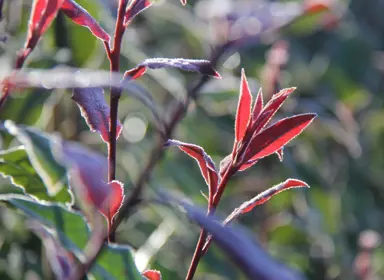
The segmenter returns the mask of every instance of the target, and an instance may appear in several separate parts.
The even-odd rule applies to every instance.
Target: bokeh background
[[[248,229],[272,255],[282,262],[301,271],[311,280],[331,279],[384,279],[384,249],[381,241],[384,230],[384,51],[384,0],[365,0],[325,1],[333,5],[330,11],[303,10],[310,1],[222,0],[191,0],[185,8],[176,0],[160,1],[137,17],[126,33],[122,49],[121,70],[127,70],[148,57],[212,58],[217,47],[231,41],[231,47],[218,59],[217,68],[224,79],[207,81],[196,102],[192,103],[185,118],[175,131],[175,139],[203,146],[218,164],[232,149],[234,116],[238,98],[241,67],[245,68],[254,96],[261,85],[264,90],[264,100],[268,100],[277,89],[294,86],[298,88],[282,108],[277,117],[283,117],[302,112],[317,112],[318,118],[308,129],[285,148],[283,163],[275,155],[264,159],[248,170],[235,176],[229,185],[219,208],[220,215],[225,216],[244,201],[271,186],[288,178],[297,178],[307,182],[311,189],[284,192],[236,221]],[[164,279],[184,279],[200,229],[181,214],[151,204],[141,208],[118,230],[117,239],[136,248],[136,257],[139,267],[148,265],[161,271]],[[106,154],[106,147],[97,134],[89,131],[76,105],[70,98],[70,92],[65,90],[33,89],[14,94],[0,113],[0,120],[10,119],[20,124],[32,125],[50,133],[59,132],[64,138],[77,141]],[[48,69],[62,64],[80,68],[109,69],[102,43],[86,29],[75,25],[60,14],[27,62],[27,67]],[[53,279],[39,238],[25,228],[23,215],[2,205],[0,209],[0,279]],[[155,141],[156,135],[149,109],[125,94],[120,102],[119,117],[124,125],[124,131],[118,142],[118,176],[128,190],[139,174]],[[207,207],[201,192],[208,191],[194,161],[176,149],[169,149],[155,170],[148,185],[147,195],[151,196],[151,188],[163,188],[183,194],[202,207]],[[12,67],[16,52],[24,43],[31,1],[14,0],[5,2],[0,34],[9,38],[0,44],[0,71],[7,74]],[[139,81],[153,96],[166,117],[175,99],[184,96],[188,88],[199,80],[199,75],[172,70],[152,70]],[[196,279],[244,279],[244,275],[214,244],[200,264]],[[111,34],[114,27],[114,1],[78,0]],[[0,180],[0,193],[18,192],[5,178]],[[15,145],[13,138],[2,132],[0,144],[2,149]]]

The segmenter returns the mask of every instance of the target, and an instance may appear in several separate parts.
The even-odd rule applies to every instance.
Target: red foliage
[[[261,193],[252,199],[242,204],[239,209],[241,214],[246,213],[250,211],[255,207],[259,205],[263,204],[275,195],[283,191],[293,188],[309,187],[306,183],[300,180],[294,179],[287,179],[287,180]]]
[[[216,192],[219,179],[219,176],[216,170],[214,162],[212,160],[204,150],[204,149],[199,146],[192,144],[182,142],[175,140],[169,140],[164,146],[177,146],[181,150],[191,157],[195,159],[199,166],[202,175],[205,181],[209,188],[209,202],[212,198]]]
[[[54,19],[62,4],[64,0],[35,0],[33,3],[32,9],[29,22],[27,40],[26,39],[25,49],[33,49],[36,45],[39,39],[50,25]]]
[[[148,8],[153,4],[151,1],[147,0],[133,0],[127,9],[125,14],[124,17],[124,24],[127,25],[134,19],[134,17],[143,11]]]
[[[250,161],[248,160],[254,161],[279,151],[281,149],[290,141],[302,132],[313,120],[316,116],[316,114],[309,113],[311,114],[306,114],[298,115],[280,120],[271,126],[265,129],[258,134],[254,136],[249,145],[245,153],[245,161]]]
[[[124,187],[122,183],[116,180],[114,180],[109,183],[107,187],[108,189],[108,196],[105,200],[101,208],[100,207],[100,212],[105,216],[108,221],[110,225],[114,217],[118,212],[121,206],[122,202],[124,198]]]
[[[82,115],[86,121],[91,131],[97,131],[100,135],[104,142],[108,143],[109,139],[110,113],[110,108],[106,102],[104,96],[104,92],[102,88],[75,88],[73,91],[72,99],[76,102],[80,109]],[[122,126],[120,122],[117,122],[116,139],[118,138],[122,130]]]
[[[147,270],[141,274],[147,278],[145,279],[152,280],[160,280],[162,279],[160,271],[154,270]]]
[[[73,0],[64,0],[61,10],[75,23],[85,27],[89,28],[92,33],[98,38],[104,41],[109,41],[110,37],[107,32],[102,29],[102,28],[92,16],[82,7]]]
[[[235,135],[236,143],[242,140],[245,134],[251,115],[252,97],[246,77],[243,68],[241,78],[240,94],[239,99],[237,110],[235,126]]]

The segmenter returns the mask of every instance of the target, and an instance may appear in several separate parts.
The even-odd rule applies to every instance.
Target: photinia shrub
[[[197,145],[172,139],[175,128],[185,115],[190,102],[196,99],[200,90],[210,77],[221,79],[220,74],[215,69],[221,56],[255,40],[255,34],[234,39],[229,37],[227,41],[216,47],[210,60],[185,58],[149,58],[121,74],[120,57],[124,33],[138,14],[153,6],[153,2],[146,0],[119,0],[114,33],[110,35],[79,2],[72,0],[33,0],[25,44],[18,53],[13,71],[2,82],[1,107],[11,92],[26,87],[43,87],[43,78],[54,77],[53,87],[67,87],[91,132],[97,132],[106,144],[107,157],[81,145],[41,131],[35,128],[17,124],[10,120],[4,121],[3,126],[6,132],[15,138],[19,146],[0,151],[0,173],[14,185],[22,190],[22,194],[1,194],[0,199],[23,213],[30,221],[29,226],[42,240],[56,279],[82,279],[86,275],[101,279],[162,279],[160,271],[149,269],[140,272],[133,260],[133,251],[129,246],[119,245],[114,235],[124,219],[129,219],[129,213],[143,201],[151,202],[142,193],[155,165],[168,147],[176,147],[197,162],[208,189],[207,202],[207,213],[203,214],[201,209],[158,189],[155,202],[184,209],[187,215],[202,228],[186,279],[193,279],[199,261],[207,251],[213,239],[239,266],[250,279],[302,279],[300,275],[276,262],[242,229],[229,226],[230,222],[267,201],[282,191],[294,188],[310,187],[300,179],[289,179],[257,195],[239,206],[225,219],[220,222],[215,213],[230,179],[237,173],[248,169],[267,156],[276,154],[282,162],[284,147],[307,128],[316,117],[314,113],[296,115],[271,122],[273,118],[286,99],[294,92],[295,88],[283,89],[273,94],[265,105],[261,88],[254,101],[244,70],[242,70],[237,110],[235,117],[233,150],[221,162],[219,168],[203,148]],[[110,65],[110,71],[78,69],[49,70],[37,72],[31,69],[20,71],[32,51],[36,48],[58,13],[62,13],[76,24],[88,28],[91,33],[102,42]],[[128,190],[116,177],[116,141],[124,128],[117,118],[120,97],[125,90],[148,107],[156,120],[159,140],[133,187]],[[166,117],[162,116],[153,97],[135,82],[147,72],[160,68],[174,68],[195,73],[202,76],[198,84],[188,89],[188,94],[184,100],[177,100]],[[315,7],[305,3],[290,20],[303,14],[323,11],[329,7],[317,3]],[[267,24],[260,30],[276,30],[290,22],[284,21],[276,26]],[[93,74],[96,78],[85,84],[80,79]],[[104,87],[109,87],[110,103],[106,103]],[[183,5],[189,4],[182,0]]]

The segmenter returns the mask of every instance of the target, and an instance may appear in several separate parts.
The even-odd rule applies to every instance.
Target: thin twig
[[[112,227],[111,231],[115,231],[120,224],[129,214],[131,208],[135,206],[140,199],[144,185],[148,180],[153,169],[158,162],[161,158],[163,154],[163,148],[164,144],[168,139],[172,137],[173,132],[178,123],[182,120],[184,116],[189,103],[197,94],[209,79],[209,76],[203,76],[197,84],[189,90],[185,102],[180,102],[173,113],[171,117],[169,124],[165,127],[165,131],[163,135],[160,135],[159,139],[153,150],[149,159],[135,186],[130,194],[124,201],[116,217]]]
[[[108,181],[110,182],[116,179],[116,137],[118,117],[118,107],[119,101],[121,94],[121,89],[115,87],[111,87],[110,92],[110,125],[108,149]],[[124,18],[128,2],[127,0],[119,0],[118,13],[115,28],[113,44],[112,49],[106,41],[104,44],[107,55],[110,62],[110,69],[112,75],[115,72],[119,72],[120,64],[120,56],[122,40],[125,32],[126,27],[124,24]],[[115,238],[114,231],[110,231],[109,234],[108,241],[114,242]]]
[[[125,199],[111,226],[109,236],[104,239],[111,241],[111,235],[113,238],[117,228],[125,218],[129,217],[132,209],[141,201],[141,197],[144,186],[149,179],[153,169],[160,160],[164,151],[163,147],[165,142],[171,137],[177,125],[184,117],[189,104],[193,100],[197,98],[198,94],[205,84],[209,81],[210,77],[208,76],[202,76],[200,80],[193,86],[188,89],[186,98],[184,102],[179,102],[177,108],[176,106],[171,116],[170,121],[165,127],[164,133],[160,135],[157,143],[150,154],[150,157],[145,167],[141,173],[131,193]],[[226,44],[213,52],[211,62],[212,66],[215,67],[218,61],[227,49]],[[91,268],[91,265],[94,263],[100,252],[87,259],[87,264],[83,267]],[[102,245],[97,249],[101,251],[103,246]],[[202,246],[206,243],[202,242]],[[113,56],[109,59],[112,60]],[[110,139],[114,139],[111,136]],[[85,270],[83,276],[86,272]]]
[[[110,181],[115,180],[116,176],[116,139],[118,106],[118,102],[121,94],[121,90],[113,86],[110,91],[110,129],[108,151],[108,159],[109,167],[108,180]],[[122,39],[125,32],[124,17],[126,9],[128,2],[127,0],[120,0],[118,8],[118,15],[116,21],[112,50],[107,43],[104,43],[106,50],[110,63],[110,69],[111,73],[119,72],[120,64],[120,55]]]
[[[198,265],[200,260],[203,255],[203,250],[206,243],[206,239],[208,235],[208,233],[205,229],[201,229],[200,235],[196,246],[194,254],[192,258],[190,266],[187,273],[186,280],[192,280],[195,274]],[[207,215],[212,215],[215,213],[218,203],[229,180],[236,171],[236,169],[231,165],[233,164],[229,164],[227,169],[222,178],[218,187],[218,190],[213,200],[212,207],[208,210]]]

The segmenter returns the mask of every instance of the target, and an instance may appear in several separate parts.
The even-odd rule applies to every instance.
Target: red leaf
[[[258,160],[251,160],[247,162],[242,165],[239,169],[239,171],[243,171],[251,167],[255,164],[256,164]]]
[[[252,113],[252,122],[256,121],[260,115],[262,111],[263,107],[263,96],[262,89],[260,88],[257,96],[255,102]]]
[[[108,185],[109,191],[108,197],[104,202],[101,208],[100,207],[100,211],[105,217],[110,225],[112,221],[115,216],[118,212],[121,206],[122,202],[124,198],[124,185],[120,182],[116,180],[113,180],[115,181],[111,181]]]
[[[31,11],[29,25],[30,31],[34,29],[38,26],[39,22],[39,21],[43,15],[47,4],[47,0],[34,0],[33,4],[32,5],[32,9]]]
[[[244,69],[242,69],[241,78],[241,83],[239,99],[236,116],[235,123],[235,131],[236,143],[241,141],[244,136],[250,119],[252,99],[252,95],[250,91],[249,86],[245,74]]]
[[[305,12],[312,15],[328,11],[330,11],[331,6],[332,6],[334,1],[332,0],[307,0],[305,1],[304,2],[304,12]]]
[[[296,88],[292,87],[294,88],[290,88],[284,89],[272,96],[272,98],[264,107],[264,108],[257,119],[253,118],[252,129],[253,133],[257,133],[267,125],[271,119],[279,109],[283,103]]]
[[[34,0],[32,7],[28,28],[28,33],[25,48],[33,49],[36,45],[39,39],[45,31],[50,25],[54,18],[56,17],[57,13],[63,2],[63,0]]]
[[[283,191],[293,188],[309,187],[306,183],[300,180],[294,179],[287,179],[287,180],[261,193],[252,199],[246,202],[241,206],[240,205],[241,213],[245,213],[250,211],[256,206],[263,204],[275,195]]]
[[[57,279],[67,279],[70,275],[73,265],[75,264],[73,255],[63,248],[58,241],[48,229],[37,222],[33,221],[28,222],[28,226],[41,238],[44,246],[47,259]]]
[[[104,142],[108,143],[109,137],[110,114],[110,110],[105,100],[104,96],[104,92],[102,88],[75,88],[73,91],[72,99],[76,102],[80,109],[82,115],[85,119],[91,131],[98,131]],[[122,125],[118,121],[117,128],[116,138],[118,138],[122,130]]]
[[[59,141],[58,139],[54,147],[54,153],[59,161],[67,168],[69,176],[71,180],[70,184],[83,208],[88,214],[93,215],[86,210],[90,209],[95,209],[105,216],[109,224],[120,208],[124,195],[124,191],[123,184],[117,181],[106,182],[108,173],[108,163],[106,157],[87,149],[84,147],[74,143]]]
[[[176,146],[191,157],[195,159],[199,166],[202,175],[206,183],[209,187],[209,198],[216,193],[219,178],[216,170],[214,162],[212,160],[204,150],[204,149],[196,145],[182,142],[175,140],[168,140],[164,147],[172,146]]]
[[[141,274],[146,277],[149,280],[160,280],[162,279],[160,271],[154,270],[147,270]]]
[[[276,152],[284,146],[290,141],[302,132],[313,120],[316,116],[316,114],[311,113],[307,114],[298,115],[288,118],[283,119],[277,122],[271,126],[265,129],[255,136],[251,141],[247,149],[245,157],[246,161],[253,160],[257,160],[264,157]]]
[[[62,163],[67,169],[72,181],[71,186],[80,200],[79,201],[90,205],[97,209],[101,210],[105,199],[109,196],[110,190],[106,182],[108,173],[108,163],[106,157],[98,154],[78,144],[74,143],[60,141],[56,141],[56,145],[54,147],[54,153],[57,157],[58,161]]]
[[[134,18],[137,15],[143,11],[148,8],[153,4],[151,1],[147,0],[133,0],[127,9],[124,18],[124,24],[126,25],[130,23]]]
[[[146,71],[146,67],[144,66],[139,66],[135,68],[129,70],[124,73],[124,78],[128,78],[133,80],[136,79],[137,79],[144,75]]]
[[[82,26],[86,27],[98,38],[104,41],[109,41],[110,37],[108,34],[86,10],[73,0],[64,0],[61,10],[70,18],[76,23]]]
[[[284,150],[283,152],[284,148],[283,146],[282,148],[277,151],[276,152],[277,155],[281,163],[283,160]]]
[[[288,179],[282,183],[278,184],[259,194],[251,200],[244,202],[241,206],[237,208],[223,221],[223,225],[227,225],[242,214],[251,211],[255,207],[264,203],[277,194],[281,192],[292,188],[309,187],[306,183],[300,180],[294,179]],[[205,244],[203,248],[203,252],[206,252],[212,240],[212,236],[209,236],[207,239]]]
[[[167,58],[150,58],[137,65],[137,67],[125,73],[125,76],[129,75],[134,76],[138,75],[139,78],[143,74],[142,71],[146,71],[142,67],[153,69],[166,68],[177,68],[186,71],[198,72],[204,75],[208,75],[217,78],[221,79],[220,74],[215,70],[213,68],[210,61],[204,60],[189,59],[175,58],[171,59]],[[131,74],[128,72],[132,72]]]
[[[259,205],[263,204],[275,195],[283,191],[293,188],[310,187],[306,183],[300,180],[294,179],[289,179],[279,184],[274,186],[259,194],[250,200],[243,203],[240,207],[235,209],[225,220],[222,224],[227,224],[229,223],[240,215],[246,213],[250,211],[255,207]]]

